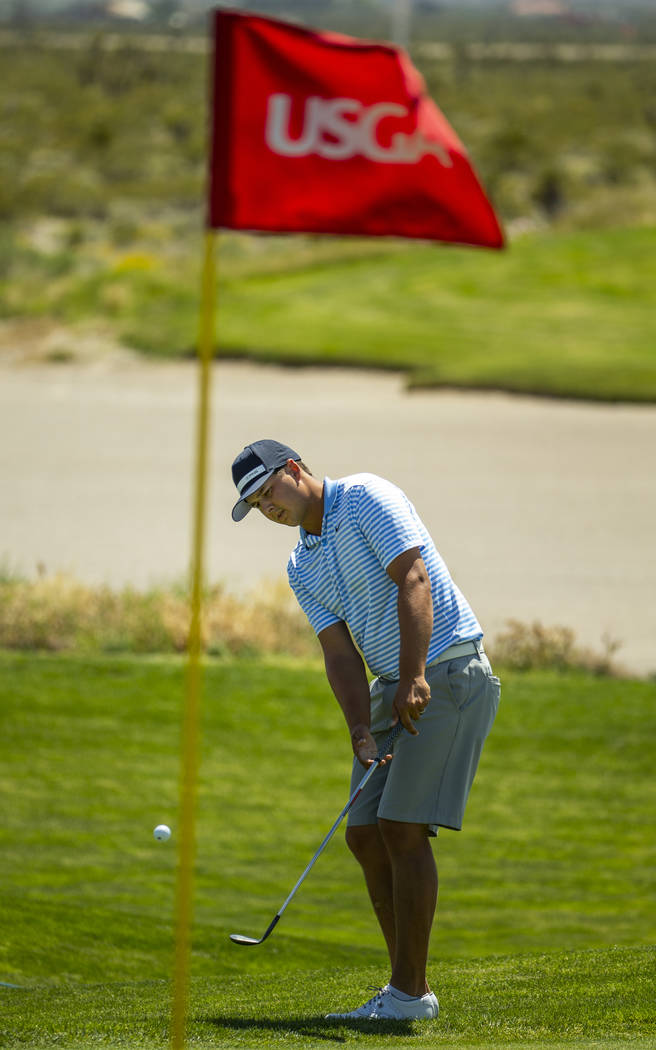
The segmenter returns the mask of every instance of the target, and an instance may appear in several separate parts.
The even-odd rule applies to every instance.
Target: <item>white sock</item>
[[[402,1001],[412,1001],[423,997],[420,996],[412,996],[405,993],[390,984],[389,985],[389,990],[394,997]]]

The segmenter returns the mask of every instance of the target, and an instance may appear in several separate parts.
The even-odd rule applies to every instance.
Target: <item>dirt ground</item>
[[[272,435],[296,447],[315,474],[335,477],[367,469],[396,481],[415,503],[453,574],[492,638],[510,618],[573,627],[580,642],[600,651],[605,637],[621,643],[619,662],[638,675],[656,671],[656,484],[656,407],[571,403],[493,394],[446,392],[405,393],[400,376],[356,371],[277,368],[225,362],[213,368],[207,576],[239,592],[284,577],[287,555],[296,535],[253,514],[238,526],[229,519],[234,496],[229,468],[234,455],[250,440]],[[32,340],[39,352],[18,351],[5,332],[0,334],[0,563],[24,574],[67,572],[82,580],[139,587],[184,578],[189,565],[197,369],[193,363],[149,363],[123,352],[101,353],[93,342],[77,346],[75,360],[52,340]]]

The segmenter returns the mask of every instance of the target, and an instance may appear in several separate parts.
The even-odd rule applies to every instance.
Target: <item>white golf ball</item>
[[[158,824],[155,828],[153,833],[156,840],[161,841],[167,841],[171,836],[171,829],[167,825],[163,824]]]

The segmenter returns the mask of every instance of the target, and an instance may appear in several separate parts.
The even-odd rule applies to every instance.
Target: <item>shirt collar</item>
[[[325,523],[332,509],[337,493],[338,483],[325,476],[323,483],[323,489],[324,509],[322,525],[322,536],[325,530]],[[301,541],[307,548],[311,548],[321,542],[321,536],[309,534],[301,527],[299,527]]]

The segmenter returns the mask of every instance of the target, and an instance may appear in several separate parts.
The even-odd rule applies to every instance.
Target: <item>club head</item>
[[[242,935],[238,934],[230,934],[230,940],[236,944],[250,946],[257,945],[261,943],[261,939],[256,939]]]
[[[231,934],[230,938],[232,942],[241,945],[250,946],[259,945],[269,936],[281,917],[282,909],[276,915],[265,932],[260,939],[251,938],[244,935],[236,934]]]

